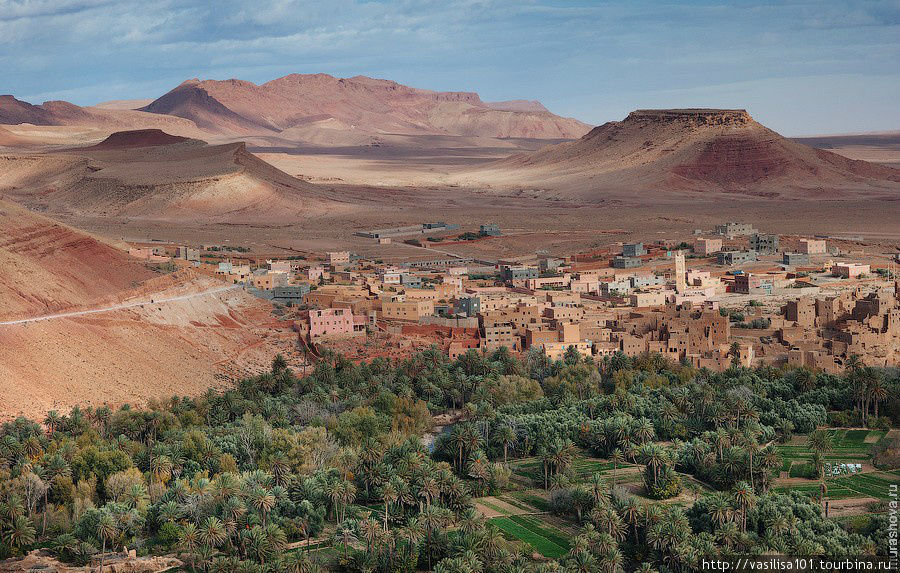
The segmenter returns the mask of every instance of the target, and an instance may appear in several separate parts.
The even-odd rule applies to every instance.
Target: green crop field
[[[489,520],[507,535],[523,541],[533,547],[544,556],[551,558],[557,558],[565,554],[569,548],[568,541],[561,532],[525,519],[519,516],[493,518]]]
[[[884,436],[884,432],[861,429],[855,430],[846,430],[839,429],[828,431],[832,438],[832,446],[824,456],[825,461],[851,462],[856,463],[867,461],[871,458],[871,452],[878,440]],[[789,471],[791,461],[808,460],[812,455],[812,451],[804,444],[776,445],[777,450],[784,459],[782,471]],[[874,436],[876,441],[870,442],[864,441],[870,436]]]
[[[544,498],[537,495],[525,492],[513,492],[507,495],[513,498],[530,506],[539,511],[549,511],[549,502]]]
[[[827,497],[833,499],[842,499],[868,497],[885,500],[890,498],[889,493],[890,485],[900,483],[900,477],[887,472],[876,472],[843,476],[826,480],[827,490]],[[817,496],[820,490],[819,483],[802,484],[776,487],[776,491],[798,491]]]
[[[835,483],[842,487],[845,487],[854,491],[863,496],[879,499],[889,499],[889,489],[892,484],[900,484],[900,478],[886,473],[878,473],[874,474],[868,473],[840,477],[829,480],[829,492],[831,487],[830,483]]]
[[[531,513],[539,511],[546,511],[546,509],[539,509],[531,505],[524,501],[510,495],[504,495],[497,498],[521,510],[526,512]],[[540,500],[546,503],[544,499]]]
[[[789,472],[789,476],[793,478],[814,476],[815,469],[812,464],[808,463],[796,462],[790,468]]]
[[[569,536],[556,527],[541,520],[540,516],[526,516],[519,515],[510,517],[512,520],[526,528],[548,539],[557,545],[567,550],[570,548]]]
[[[487,501],[483,498],[478,498],[480,499],[475,500],[482,505],[503,515],[508,515],[510,512],[498,506]]]
[[[842,435],[842,440],[847,443],[863,443],[870,431],[863,429],[856,429],[852,430],[848,430]]]
[[[781,492],[786,492],[797,491],[808,495],[812,497],[818,496],[821,487],[816,483],[776,487],[775,490]],[[859,493],[848,488],[837,485],[833,485],[829,483],[828,486],[827,497],[831,499],[847,499],[857,497],[861,497]]]

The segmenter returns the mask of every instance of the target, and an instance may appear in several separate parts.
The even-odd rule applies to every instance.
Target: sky
[[[556,113],[594,124],[620,119],[633,109],[675,107],[745,108],[762,123],[788,136],[900,130],[900,0],[850,1],[811,0],[708,2],[497,0],[419,0],[375,1],[333,0],[0,0],[0,91],[33,103],[59,98],[84,106],[108,100],[156,98],[188,78],[215,79],[238,78],[260,83],[291,73],[327,73],[342,77],[361,75],[389,79],[418,88],[478,92],[484,100],[537,99]]]

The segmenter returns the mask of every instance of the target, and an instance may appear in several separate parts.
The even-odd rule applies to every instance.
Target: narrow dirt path
[[[232,286],[220,287],[200,292],[157,299],[151,299],[142,301],[120,304],[102,308],[68,312],[8,321],[0,322],[0,326],[12,326],[48,320],[77,317],[82,316],[109,312],[119,310],[144,306],[150,304],[159,304],[190,299],[205,296],[216,294],[227,291],[243,288],[237,284]]]

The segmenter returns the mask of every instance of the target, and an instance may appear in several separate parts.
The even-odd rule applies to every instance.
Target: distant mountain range
[[[497,138],[573,139],[588,133],[590,126],[577,120],[554,115],[537,101],[515,100],[491,103],[482,101],[478,94],[469,92],[438,92],[413,88],[390,81],[365,77],[339,78],[324,74],[292,74],[260,85],[236,79],[223,81],[191,79],[139,109],[129,109],[128,102],[110,102],[92,107],[82,107],[66,102],[54,101],[35,106],[8,95],[0,97],[0,124],[72,125],[108,126],[118,128],[167,127],[182,134],[194,128],[197,133],[230,136],[275,135],[288,140],[316,140],[317,131],[343,131],[372,134],[445,135]]]

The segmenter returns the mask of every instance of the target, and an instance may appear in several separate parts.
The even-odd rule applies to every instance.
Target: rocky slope
[[[38,211],[86,216],[112,216],[185,222],[283,222],[329,210],[336,212],[343,208],[331,199],[323,188],[299,180],[273,167],[247,151],[243,143],[208,145],[202,141],[171,136],[160,131],[138,131],[114,134],[102,143],[91,147],[67,149],[63,152],[0,157],[0,191]]]
[[[6,201],[0,201],[0,298],[0,321],[61,311],[108,297],[152,277],[153,273],[117,249],[86,234],[39,215],[31,213],[19,206]]]
[[[270,305],[239,290],[220,291],[224,283],[186,270],[163,276],[118,249],[91,236],[0,199],[0,421],[22,414],[40,419],[50,408],[64,411],[75,404],[138,404],[154,398],[200,393],[223,382],[223,373],[261,372],[276,352],[291,353],[295,340],[288,326],[274,322]],[[92,314],[24,323],[14,321],[73,311],[107,309],[130,301],[142,304]],[[179,300],[159,302],[169,297]]]

